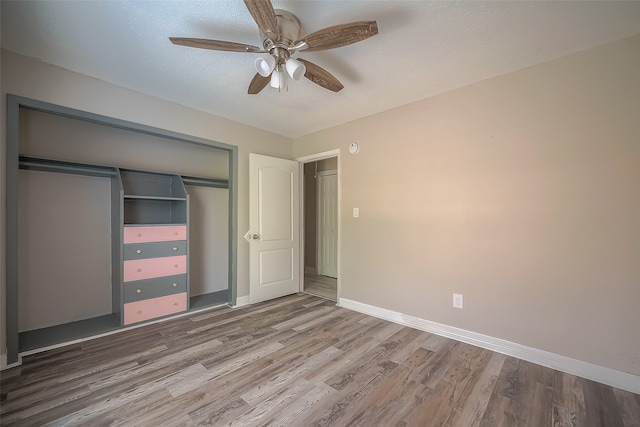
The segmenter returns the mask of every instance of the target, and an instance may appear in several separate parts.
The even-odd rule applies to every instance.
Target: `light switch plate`
[[[461,294],[453,294],[453,307],[456,308],[462,309],[463,307],[463,295]]]
[[[355,207],[353,209],[353,216],[354,218],[358,218],[359,216],[359,208]]]

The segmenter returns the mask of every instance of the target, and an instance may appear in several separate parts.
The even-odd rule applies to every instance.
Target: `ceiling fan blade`
[[[324,69],[317,65],[301,58],[296,59],[303,63],[306,67],[305,77],[314,83],[333,92],[339,92],[344,87],[341,82],[330,73]]]
[[[265,51],[257,47],[240,43],[208,39],[173,37],[169,37],[170,41],[174,44],[184,46],[221,51],[238,52],[244,52],[259,53]]]
[[[350,23],[333,26],[309,34],[303,38],[300,42],[304,41],[308,46],[305,51],[316,51],[330,49],[344,46],[361,41],[378,34],[378,27],[376,21],[359,21]]]
[[[260,30],[263,33],[269,38],[276,38],[279,32],[277,20],[274,9],[270,0],[243,0],[246,6]]]
[[[261,76],[260,74],[256,73],[251,82],[248,89],[248,94],[257,94],[265,88],[270,81],[270,76],[266,77]]]

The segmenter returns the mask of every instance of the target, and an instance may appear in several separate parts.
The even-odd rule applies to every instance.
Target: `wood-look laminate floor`
[[[490,351],[336,307],[332,302],[304,293],[238,309],[222,308],[147,326],[25,357],[21,366],[2,372],[0,421],[7,426],[73,425],[176,426],[206,425],[379,426],[640,426],[640,396]]]
[[[311,294],[336,301],[337,299],[337,279],[328,276],[316,275],[306,273],[304,277],[304,291]]]

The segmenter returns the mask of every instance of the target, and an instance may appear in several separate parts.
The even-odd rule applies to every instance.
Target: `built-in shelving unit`
[[[182,312],[188,309],[189,296],[188,263],[188,241],[189,197],[180,176],[120,169],[119,174],[122,185],[121,200],[123,205],[122,240],[122,269],[121,280],[122,314],[121,321],[123,325],[127,325]]]
[[[188,217],[188,196],[180,176],[151,173],[120,169],[120,174],[123,188],[124,214],[124,225],[186,224]]]

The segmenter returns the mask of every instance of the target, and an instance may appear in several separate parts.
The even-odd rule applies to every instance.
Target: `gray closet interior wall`
[[[107,261],[111,259],[111,247],[110,200],[111,184],[109,178],[82,175],[19,170],[19,219],[18,240],[19,262],[19,332],[47,327],[111,313],[111,265]]]
[[[191,296],[197,296],[227,289],[228,267],[228,249],[226,243],[228,239],[228,228],[226,214],[228,210],[228,191],[224,189],[186,185],[186,189],[190,196],[190,227],[191,231],[189,240],[190,266],[190,288]]]
[[[235,250],[237,195],[237,147],[22,98],[9,95],[7,115],[7,229],[17,228],[15,234],[7,232],[7,307],[7,362],[13,363],[17,361],[19,331],[45,327],[111,312],[110,219],[110,185],[109,178],[18,169],[17,155],[90,164],[151,171],[224,181],[227,188],[200,186],[196,178],[187,186],[191,199],[191,253],[196,255],[189,261],[192,280],[191,295],[197,295],[226,290],[229,303],[235,304],[236,293]],[[10,254],[14,246],[17,250],[15,254]]]
[[[229,179],[228,152],[194,144],[178,144],[173,140],[154,135],[150,135],[129,130],[111,127],[85,121],[34,110],[20,109],[20,126],[19,149],[21,155],[105,166],[152,171],[164,173],[223,179]]]

